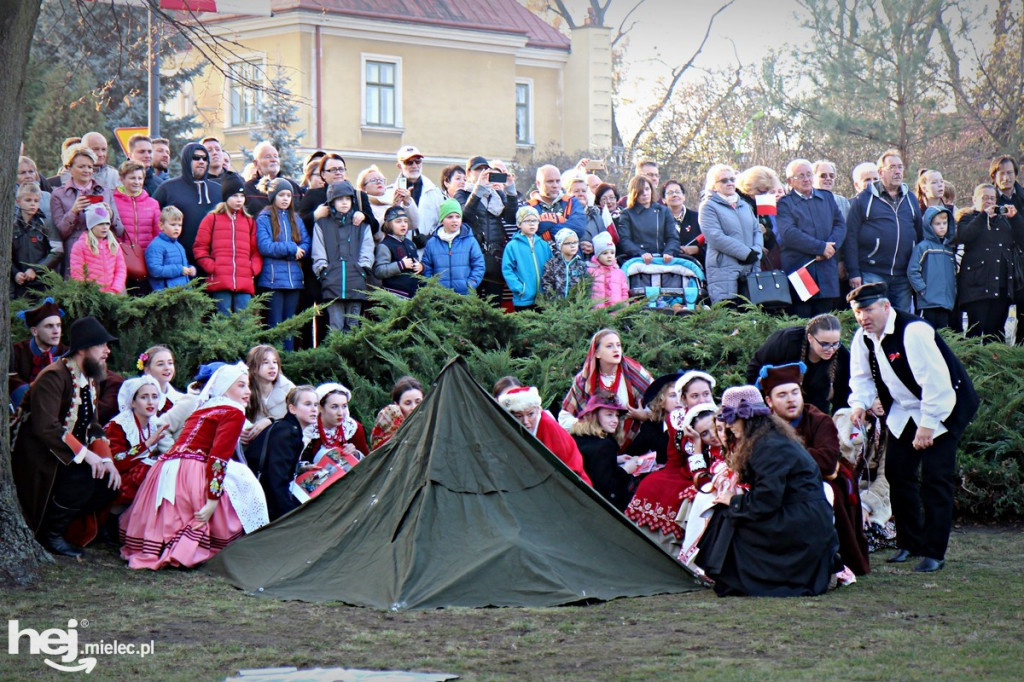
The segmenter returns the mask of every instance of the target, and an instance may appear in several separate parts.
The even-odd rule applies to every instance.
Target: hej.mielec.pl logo
[[[109,642],[104,641],[85,643],[79,646],[78,627],[88,627],[88,620],[68,619],[67,629],[53,628],[41,631],[30,628],[20,628],[19,620],[13,619],[8,622],[8,654],[15,655],[23,653],[46,656],[42,662],[58,671],[91,673],[97,663],[97,659],[90,654],[136,655],[143,658],[154,653],[155,644],[152,640],[148,643],[123,643],[116,640]],[[22,640],[27,641],[27,651],[22,651]]]

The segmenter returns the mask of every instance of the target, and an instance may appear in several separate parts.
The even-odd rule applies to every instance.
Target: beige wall
[[[376,162],[389,179],[396,175],[394,150],[411,143],[427,155],[426,175],[436,182],[443,167],[453,162],[465,163],[468,157],[478,154],[507,161],[516,157],[515,128],[515,80],[532,79],[534,103],[534,148],[542,153],[553,145],[562,148],[564,131],[562,89],[564,64],[551,67],[518,64],[512,50],[504,52],[417,45],[405,42],[344,37],[324,28],[321,32],[322,148],[339,151],[346,155],[353,179],[356,171]],[[236,51],[242,56],[263,56],[270,72],[277,62],[291,69],[291,92],[302,99],[295,131],[306,131],[302,139],[303,151],[317,147],[315,35],[312,26],[289,26],[283,34],[234,37],[244,46]],[[402,129],[393,131],[361,127],[362,54],[401,58]],[[203,134],[218,135],[233,154],[235,168],[241,167],[240,147],[253,148],[248,128],[227,129],[229,94],[223,75],[209,67],[193,86]],[[539,61],[535,53],[527,61],[533,65]]]

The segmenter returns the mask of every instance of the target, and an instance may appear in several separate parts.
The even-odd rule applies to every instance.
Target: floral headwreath
[[[136,367],[141,373],[145,368],[145,364],[149,361],[150,357],[148,353],[144,352],[139,355],[137,360]]]

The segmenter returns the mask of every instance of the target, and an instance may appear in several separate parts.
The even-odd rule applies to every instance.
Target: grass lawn
[[[392,614],[344,606],[275,601],[251,597],[200,571],[133,572],[125,569],[111,546],[90,550],[83,562],[61,559],[32,589],[0,591],[5,617],[37,630],[67,626],[68,618],[88,619],[88,626],[78,628],[79,642],[156,643],[152,656],[100,655],[91,680],[220,680],[243,668],[280,666],[397,669],[456,673],[467,679],[569,680],[937,680],[1020,680],[1024,675],[1024,532],[1019,528],[970,526],[955,530],[944,572],[919,575],[884,563],[885,554],[873,555],[873,574],[820,598],[779,599],[717,599],[710,590],[573,607],[537,609],[457,609]],[[5,654],[0,669],[1,680],[68,679],[75,676],[49,669],[38,655],[29,655],[23,639],[19,656]]]

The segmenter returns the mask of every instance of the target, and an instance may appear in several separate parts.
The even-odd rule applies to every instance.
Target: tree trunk
[[[0,170],[0,197],[12,197],[14,193],[15,175],[10,169],[16,169],[22,132],[23,88],[31,41],[41,4],[41,0],[0,0],[0,63],[7,66],[4,78],[0,78]],[[0,393],[0,503],[0,586],[25,585],[33,580],[41,563],[51,561],[50,557],[35,541],[23,518],[11,474],[11,445],[9,435],[10,400],[6,385]],[[14,214],[10,209],[0,211],[0,273],[3,284],[0,293],[0,319],[9,330],[10,311],[9,288]],[[9,364],[10,336],[8,332],[6,342],[0,344],[0,376],[7,376]]]

